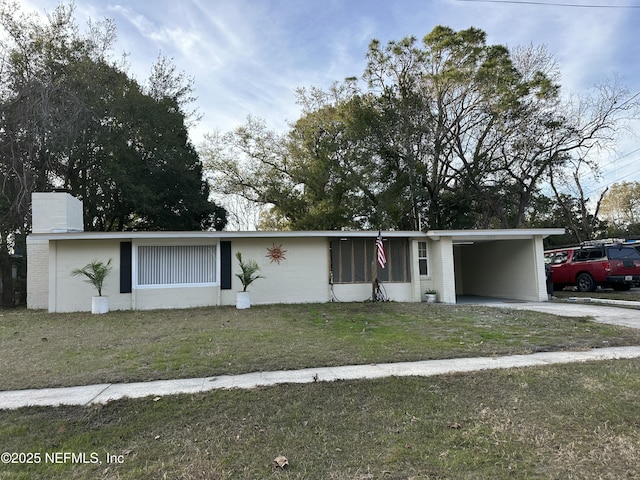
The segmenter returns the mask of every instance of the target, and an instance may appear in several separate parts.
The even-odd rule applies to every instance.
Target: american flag
[[[378,263],[381,268],[385,268],[386,264],[387,261],[383,243],[383,239],[382,238],[381,233],[379,230],[378,236],[376,240],[377,254],[377,259]]]

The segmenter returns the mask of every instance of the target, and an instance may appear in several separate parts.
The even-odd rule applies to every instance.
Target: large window
[[[372,264],[375,252],[375,238],[344,238],[331,240],[331,267],[334,283],[367,283],[372,281]],[[408,240],[400,238],[389,238],[383,240],[387,261],[386,268],[377,268],[378,279],[382,282],[410,282],[410,269]]]
[[[216,282],[216,247],[212,245],[189,245],[187,246],[139,246],[137,250],[137,285],[144,286],[211,284]]]

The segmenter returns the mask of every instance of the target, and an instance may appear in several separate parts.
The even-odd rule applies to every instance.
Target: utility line
[[[639,96],[640,96],[640,91],[639,91],[633,95],[622,103],[622,104],[617,107],[618,110],[620,110],[629,103]],[[640,8],[640,6],[638,7],[635,8]]]
[[[637,161],[636,157],[629,160],[631,161],[625,163],[621,165],[615,165],[614,164],[620,160],[633,154],[640,151],[640,147],[636,148],[636,149],[619,156],[603,164],[599,164],[598,167],[601,169],[613,164],[616,168],[622,169],[628,166]],[[581,179],[585,177],[591,175],[591,172],[585,172],[578,177]]]
[[[608,187],[620,182],[622,180],[635,174],[640,173],[640,170],[635,170],[623,176],[618,178],[614,181],[612,181],[606,184],[597,186],[598,187],[593,188],[589,191],[585,192],[585,196],[589,196],[590,194]]]
[[[638,170],[634,170],[620,177],[615,180],[609,182],[602,185],[593,186],[590,190],[586,191],[585,194],[587,196],[599,190],[601,190],[619,182],[624,179],[636,174],[640,173],[640,169]],[[599,167],[601,168],[604,166],[610,165],[619,160],[623,158],[631,155],[635,153],[640,150],[640,148],[636,148],[638,149],[633,150],[610,161]],[[637,158],[632,158],[630,163],[620,166],[616,166],[616,169],[623,169],[637,161]],[[591,174],[591,172],[586,172],[578,176],[580,180]]]
[[[580,8],[598,8],[621,9],[640,9],[640,5],[617,5],[595,4],[573,4],[554,2],[547,2],[527,0],[456,0],[460,2],[481,3],[491,3],[514,4],[537,5]]]

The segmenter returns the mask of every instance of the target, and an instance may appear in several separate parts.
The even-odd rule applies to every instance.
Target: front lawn
[[[247,310],[223,307],[182,310],[124,311],[99,316],[86,313],[52,314],[23,310],[0,310],[0,390],[196,377],[284,369],[494,355],[521,354],[539,351],[564,350],[623,345],[640,345],[640,331],[595,323],[579,318],[565,318],[543,313],[483,307],[393,303],[332,303],[324,304],[257,306]]]
[[[425,378],[399,378],[276,386],[251,390],[216,391],[200,394],[117,401],[93,407],[25,408],[14,411],[0,411],[0,443],[4,452],[39,454],[41,463],[0,465],[0,479],[25,480],[57,478],[118,480],[161,479],[329,479],[333,480],[412,479],[640,479],[640,362],[631,359],[448,375]],[[279,455],[287,456],[290,465],[286,471],[276,470],[272,460]]]

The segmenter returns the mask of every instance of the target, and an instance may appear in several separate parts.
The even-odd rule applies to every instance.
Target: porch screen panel
[[[330,267],[332,276],[331,279],[334,282],[339,282],[340,275],[339,272],[340,266],[340,262],[339,241],[331,238],[330,243]]]
[[[339,240],[340,248],[340,281],[346,283],[351,283],[353,280],[353,240]]]
[[[138,246],[138,285],[171,285],[194,284],[210,284],[215,282],[215,260],[216,256],[215,245],[191,245],[187,246]]]
[[[390,252],[393,262],[390,266],[390,274],[392,282],[409,282],[409,273],[410,269],[409,265],[408,246],[408,242],[404,239],[393,238],[395,239],[390,239],[388,248]]]
[[[367,260],[366,244],[364,239],[354,239],[354,245],[353,254],[354,260],[353,264],[354,268],[354,283],[363,283],[371,281],[370,274],[367,280]]]
[[[367,283],[372,281],[372,263],[374,259],[375,247],[375,238],[343,238],[331,240],[331,266],[334,283]],[[382,282],[410,282],[410,260],[407,239],[399,238],[384,239],[384,245],[387,258],[386,268],[377,267],[378,279]]]

